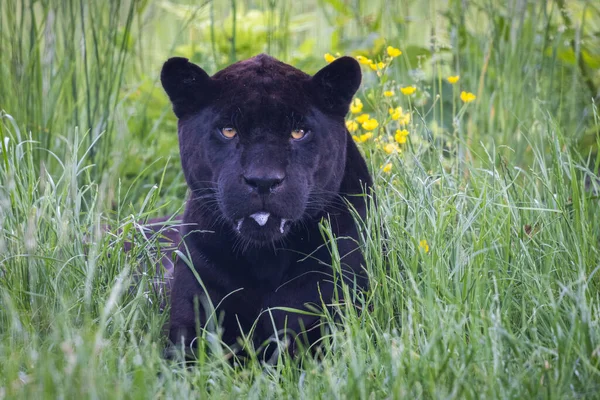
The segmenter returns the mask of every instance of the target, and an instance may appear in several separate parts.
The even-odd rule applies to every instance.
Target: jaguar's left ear
[[[353,97],[360,85],[361,81],[361,71],[359,63],[353,57],[344,56],[335,60],[315,74],[310,80],[314,94],[323,109],[328,112],[344,117],[347,113]]]
[[[165,62],[161,71],[161,82],[172,103],[174,112],[178,118],[182,118],[196,112],[207,104],[214,95],[215,87],[215,83],[203,69],[184,58],[178,57],[173,57]]]

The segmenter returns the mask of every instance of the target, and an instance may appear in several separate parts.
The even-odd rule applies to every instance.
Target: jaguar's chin
[[[265,244],[282,239],[289,231],[292,221],[288,219],[280,217],[265,211],[258,211],[246,217],[238,219],[234,222],[234,230],[243,238],[257,244]]]

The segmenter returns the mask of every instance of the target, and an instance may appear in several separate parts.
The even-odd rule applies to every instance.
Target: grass
[[[0,342],[0,398],[164,398],[187,397],[254,398],[597,398],[600,391],[600,219],[597,145],[600,122],[589,84],[599,80],[564,47],[594,29],[594,2],[572,2],[570,25],[563,29],[560,2],[529,2],[503,7],[484,1],[421,4],[350,1],[352,7],[340,8],[335,0],[295,5],[268,3],[257,17],[248,2],[236,1],[235,48],[221,36],[227,31],[230,3],[212,2],[203,6],[135,1],[75,2],[9,0],[0,4],[0,43],[4,56],[0,62]],[[157,237],[143,238],[139,224],[149,217],[180,212],[186,190],[178,164],[174,117],[156,81],[161,61],[173,54],[187,55],[210,71],[264,49],[313,73],[324,64],[321,54],[338,52],[383,60],[387,43],[404,50],[379,76],[367,66],[360,97],[368,114],[380,123],[373,136],[360,144],[377,182],[378,205],[361,229],[372,289],[364,295],[366,313],[345,310],[339,325],[325,318],[330,331],[321,360],[283,357],[273,366],[254,358],[243,368],[230,365],[217,342],[209,341],[196,367],[184,369],[162,359],[164,314],[152,287],[155,271],[141,268],[154,262]],[[412,114],[407,142],[388,154],[384,148],[400,125],[388,116],[391,105]],[[464,104],[458,97],[462,89],[476,94],[475,102]],[[399,89],[412,84],[418,88],[413,96],[403,96]],[[461,81],[451,86],[445,77],[458,74]],[[264,37],[248,29],[264,27]],[[123,251],[126,242],[134,242],[130,252]]]

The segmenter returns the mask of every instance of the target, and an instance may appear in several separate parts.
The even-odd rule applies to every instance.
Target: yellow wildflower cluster
[[[377,72],[378,76],[381,76],[381,72],[390,64],[392,60],[402,54],[401,50],[392,46],[388,46],[386,50],[388,57],[383,61],[376,62],[366,57],[362,56],[356,56],[356,60],[361,64],[370,67],[372,70]]]
[[[373,131],[379,126],[379,122],[367,113],[363,113],[351,120],[346,121],[346,126],[349,132],[353,134],[353,138],[357,143],[361,143],[365,142],[373,137]],[[362,111],[363,105],[361,99],[355,98],[351,104],[351,112],[354,114],[358,113]],[[362,134],[356,134],[359,128],[362,128],[366,132]]]
[[[469,103],[474,101],[475,99],[476,101],[476,95],[470,92],[465,91],[461,91],[460,96],[461,101],[465,103]],[[452,75],[454,76],[449,76],[446,78],[449,84],[455,85],[460,80],[460,76],[458,75]]]
[[[382,149],[387,155],[398,154],[402,152],[402,148],[398,145],[406,144],[409,133],[407,129],[398,129],[393,137],[389,135],[389,142],[385,144],[379,144],[381,141],[376,138],[375,141],[378,142],[377,147]]]
[[[409,96],[415,93],[416,91],[416,87],[414,86],[408,86],[400,89],[403,95]]]
[[[324,56],[325,61],[328,63],[330,63],[334,61],[338,58],[342,56],[340,55],[342,54],[338,53],[337,52],[335,56],[329,53],[326,53]]]
[[[430,249],[427,240],[420,240],[419,245],[419,247],[423,249],[426,252],[424,253],[428,253]]]
[[[329,63],[333,62],[333,61],[337,58],[329,53],[326,53],[324,56],[325,61]]]
[[[361,64],[366,65],[370,65],[373,61],[363,56],[356,56],[356,60]]]
[[[372,70],[377,71],[382,70],[386,67],[386,63],[382,62],[378,62],[378,63],[373,62],[369,65]]]
[[[402,51],[398,49],[391,46],[388,46],[387,49],[387,53],[390,57],[394,58],[400,56],[402,53]]]
[[[400,144],[403,144],[407,142],[407,138],[409,134],[408,130],[404,129],[400,130],[399,128],[398,130],[396,130],[394,137],[396,142]]]
[[[394,153],[400,153],[401,151],[400,147],[395,143],[387,143],[383,148],[386,154],[390,155]]]
[[[373,130],[379,127],[379,121],[373,118],[368,113],[363,113],[354,119],[345,122],[349,132],[353,134],[353,139],[358,143],[364,143],[373,137]],[[399,145],[405,144],[409,135],[409,131],[405,128],[401,129],[396,129],[395,134],[387,139],[383,136],[379,136],[375,137],[375,148],[381,149],[388,155],[401,153],[402,149]],[[390,121],[398,121],[402,127],[409,123],[411,118],[409,113],[404,113],[401,107],[390,108]],[[358,134],[359,127],[366,133]]]
[[[401,125],[408,125],[410,122],[411,118],[411,114],[409,113],[404,113],[402,107],[398,107],[394,108],[392,107],[388,110],[392,120],[397,121]]]
[[[374,138],[375,148],[382,150],[389,155],[402,153],[401,145],[407,144],[409,132],[405,127],[411,123],[411,114],[404,111],[402,107],[389,107],[389,119],[382,122],[388,129],[393,127],[387,125],[396,121],[398,129],[395,130],[395,134],[389,136],[379,135]],[[362,113],[347,121],[346,125],[354,140],[358,143],[363,143],[374,137],[374,131],[380,126],[380,122],[367,113]],[[359,114],[363,109],[363,102],[356,97],[352,102],[350,107],[352,114]],[[365,133],[360,133],[360,130]],[[390,170],[391,164],[388,168]]]
[[[361,112],[363,108],[363,104],[360,98],[355,98],[352,102],[350,106],[350,110],[352,114],[357,114]]]
[[[354,98],[350,105],[351,118],[346,122],[346,126],[354,141],[358,143],[366,143],[367,149],[380,151],[387,160],[380,167],[382,172],[390,174],[394,168],[393,160],[402,152],[409,141],[412,119],[412,104],[420,105],[427,97],[427,93],[422,94],[415,84],[398,84],[393,81],[389,82],[384,78],[380,80],[379,90],[371,91],[368,96],[376,111],[379,120],[371,116],[360,98]],[[395,59],[403,54],[401,50],[392,46],[387,46],[384,54],[375,61],[362,55],[356,56],[356,60],[361,64],[376,72],[378,77],[382,77],[385,71]],[[445,78],[448,83],[455,86],[453,93],[460,94],[459,98],[464,103],[469,103],[476,100],[475,94],[460,90],[460,75],[449,75]],[[332,62],[341,55],[328,53],[323,56],[327,62]],[[430,249],[426,240],[421,240],[418,245],[427,254]],[[397,92],[408,97],[416,95],[416,102],[396,96]],[[381,115],[381,110],[388,108],[389,116]],[[409,109],[404,109],[399,105],[404,103],[405,107],[408,101]],[[460,112],[464,112],[464,107]]]
[[[359,126],[357,122],[352,120],[348,120],[347,122],[346,120],[346,125],[349,132],[351,133],[355,132],[358,128]]]
[[[403,110],[402,107],[396,106],[394,99],[397,90],[408,97],[417,91],[416,85],[402,87],[390,86],[383,90],[383,98],[388,99],[382,103],[389,108],[389,116],[382,121],[372,117],[369,113],[364,112],[364,105],[360,98],[355,98],[350,105],[350,111],[352,118],[345,123],[353,139],[356,143],[364,143],[372,140],[373,147],[388,155],[394,155],[402,152],[402,146],[407,143],[409,134],[407,127],[411,121],[411,113]],[[379,77],[395,58],[402,55],[402,50],[388,45],[383,59],[376,61],[364,56],[356,56],[356,60],[361,64],[377,72]],[[393,164],[389,162],[381,166],[382,170],[387,173],[391,172]],[[325,57],[328,62],[335,60],[335,56],[326,53]],[[388,135],[383,132],[395,132]]]
[[[379,125],[378,121],[375,119],[373,119],[369,118],[369,119],[363,122],[362,124],[362,128],[368,131],[371,131],[377,128]]]
[[[460,96],[461,101],[465,103],[469,103],[474,101],[475,99],[476,101],[476,95],[470,92],[465,91],[461,91]],[[458,75],[452,75],[454,76],[449,76],[446,78],[449,84],[455,85],[460,80],[460,76]]]
[[[465,103],[469,103],[475,100],[476,98],[476,96],[472,93],[464,91],[462,91],[460,95],[460,99]]]
[[[379,126],[379,122],[367,113],[363,113],[350,120],[346,121],[346,126],[349,132],[353,135],[353,139],[358,143],[362,143],[367,141],[373,137],[373,130]],[[362,112],[364,106],[360,98],[355,98],[350,105],[350,112],[353,114],[358,114]],[[354,134],[358,132],[359,128],[361,128],[367,132],[360,134]]]
[[[364,113],[357,117],[356,118],[356,122],[359,122],[357,123],[362,124],[370,119],[370,115],[366,113]]]
[[[367,141],[373,137],[373,133],[371,132],[366,132],[366,133],[359,135],[354,135],[352,136],[354,141],[358,143],[363,143]]]

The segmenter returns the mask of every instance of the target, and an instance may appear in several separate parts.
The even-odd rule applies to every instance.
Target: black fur
[[[365,289],[368,285],[363,268],[364,260],[357,243],[358,235],[347,201],[365,218],[366,202],[363,194],[372,184],[365,162],[346,129],[344,119],[361,79],[360,67],[353,58],[343,57],[331,63],[312,77],[269,56],[260,55],[231,65],[210,78],[202,69],[182,58],[173,58],[164,63],[161,80],[179,120],[178,129],[182,166],[190,191],[182,226],[183,244],[179,250],[190,256],[194,271],[181,259],[176,263],[172,288],[169,338],[176,345],[189,345],[197,335],[197,320],[202,329],[210,317],[208,303],[218,308],[211,322],[220,317],[223,343],[234,345],[242,331],[246,334],[257,320],[253,338],[257,345],[284,329],[297,334],[318,323],[320,318],[278,310],[265,311],[276,306],[306,310],[309,304],[318,306],[331,303],[334,293],[330,253],[319,229],[322,219],[330,219],[342,260],[345,281]],[[258,212],[267,212],[271,215],[263,227],[248,217]],[[238,134],[229,140],[219,132],[224,127],[236,128]],[[301,140],[292,140],[290,134],[296,128],[309,133]],[[194,272],[198,274],[207,292],[207,297]],[[282,218],[288,221],[280,232]],[[311,342],[319,337],[312,331]],[[241,230],[236,230],[241,219]]]

